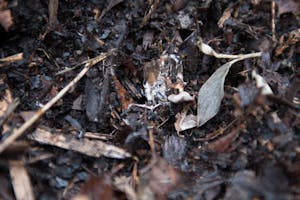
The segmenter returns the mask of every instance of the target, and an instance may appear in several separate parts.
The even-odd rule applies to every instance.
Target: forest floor
[[[0,0],[0,90],[0,128],[1,132],[0,151],[0,199],[124,199],[137,200],[144,199],[263,200],[300,199],[300,2],[295,0],[245,0],[212,0],[200,1],[176,0],[172,1],[112,0],[60,0],[57,15],[57,21],[49,18],[48,0],[6,1]],[[82,78],[77,82],[67,86],[81,72]],[[66,90],[62,97],[56,98],[62,90]],[[28,122],[37,116],[32,125]]]

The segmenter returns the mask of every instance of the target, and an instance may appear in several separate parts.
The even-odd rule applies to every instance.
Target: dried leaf
[[[191,114],[187,115],[187,114],[189,107],[190,106],[185,106],[181,113],[177,113],[176,116],[175,116],[177,120],[176,121],[174,124],[174,126],[177,132],[177,134],[182,131],[193,128],[197,126],[196,119],[197,121],[197,117],[195,115]]]
[[[292,45],[294,45],[300,41],[300,29],[296,29],[290,32],[287,40],[278,47],[277,48],[275,51],[275,55],[278,56],[283,53],[284,50]]]
[[[83,110],[82,106],[83,100],[83,95],[81,95],[77,97],[73,102],[72,109],[77,110]]]
[[[111,69],[111,73],[112,79],[114,82],[115,89],[117,93],[121,103],[122,109],[122,110],[126,110],[127,109],[129,105],[133,103],[133,100],[128,93],[128,92],[124,86],[121,83],[116,76],[112,68]]]
[[[248,58],[259,57],[263,54],[260,52],[247,54],[235,55],[221,54],[217,53],[208,45],[203,43],[200,37],[198,43],[198,48],[205,54],[213,56],[217,58],[224,58],[235,59],[226,63],[216,70],[200,89],[198,95],[197,126],[201,126],[209,120],[216,115],[219,110],[220,105],[224,94],[224,84],[225,78],[231,66],[236,62]]]
[[[23,119],[25,122],[30,120],[32,117],[33,116],[35,115],[36,111],[21,111],[20,114]]]
[[[91,140],[84,138],[79,140],[71,135],[67,135],[60,133],[55,133],[51,132],[49,128],[44,127],[40,127],[35,130],[30,136],[29,134],[29,138],[38,142],[55,146],[62,148],[79,152],[88,156],[96,157],[105,156],[111,158],[122,159],[130,157],[132,155],[121,148],[111,145],[110,145],[98,140]]]
[[[177,119],[174,125],[177,132],[178,133],[182,131],[187,130],[193,128],[197,126],[197,121],[196,123],[197,118],[194,114],[186,115],[186,113],[178,113],[176,116]]]
[[[236,59],[226,63],[216,70],[211,76],[203,85],[200,90],[198,96],[197,126],[201,126],[204,124],[209,120],[216,115],[219,110],[220,105],[224,95],[224,84],[225,78],[231,66],[236,62],[240,60],[241,59]]]

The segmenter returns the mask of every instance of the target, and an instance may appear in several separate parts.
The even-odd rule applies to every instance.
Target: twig
[[[131,157],[131,154],[125,150],[119,147],[110,144],[106,144],[105,142],[98,140],[90,140],[86,138],[82,138],[79,140],[75,137],[70,137],[64,134],[60,131],[56,132],[51,131],[51,129],[43,127],[39,127],[31,134],[29,134],[29,138],[40,143],[50,145],[69,150],[75,151],[88,156],[96,157],[105,156],[111,158],[119,159],[123,159]]]
[[[138,104],[132,103],[128,105],[128,109],[130,109],[135,106],[135,107],[144,108],[149,110],[153,110],[157,108],[162,105],[164,104],[160,103],[159,103],[155,105],[150,105],[150,106],[143,104]]]
[[[109,5],[103,10],[99,18],[95,20],[99,22],[100,22],[100,20],[104,17],[106,13],[112,9],[113,7],[122,2],[124,1],[122,0],[113,0],[111,1],[110,1]]]
[[[248,58],[259,57],[263,54],[261,52],[246,54],[235,55],[227,54],[218,53],[208,45],[202,42],[202,38],[199,38],[197,45],[200,51],[205,54],[208,55],[213,56],[217,58],[235,59],[240,59],[242,60]]]
[[[38,50],[42,51],[49,61],[54,63],[57,68],[60,69],[60,67],[56,60],[54,59],[53,59],[52,55],[49,54],[46,50],[47,49],[39,48]]]
[[[142,27],[148,22],[152,15],[156,10],[159,4],[160,0],[155,0],[153,4],[151,5],[150,9],[146,15],[145,15],[141,24],[141,28]]]
[[[152,155],[152,160],[155,160],[156,162],[157,156],[156,158],[155,146],[153,132],[153,128],[149,128],[148,132],[149,136],[149,140],[148,143],[150,147]]]
[[[3,124],[14,111],[17,107],[19,104],[20,103],[18,98],[17,98],[11,103],[10,103],[7,109],[3,115],[2,117],[1,115],[0,122],[0,126],[4,125]]]
[[[275,0],[272,0],[271,7],[272,19],[271,23],[273,24],[271,24],[272,28],[272,40],[274,44],[276,41],[276,32],[275,27],[276,29],[275,22]]]
[[[11,63],[23,60],[23,53],[19,53],[17,54],[3,58],[0,59],[0,67],[4,66]]]
[[[49,8],[48,6],[49,14],[49,26],[52,30],[53,29],[58,25],[57,13],[58,15],[58,8],[59,0],[49,0]]]
[[[12,134],[4,141],[0,144],[0,153],[1,153],[12,143],[26,131],[34,123],[47,111],[60,99],[85,75],[89,70],[90,68],[99,62],[105,59],[113,53],[116,49],[112,49],[112,50],[106,53],[104,53],[92,59],[87,63],[85,65],[81,72],[64,88],[51,100],[45,105],[40,109],[38,110],[34,116],[26,122],[19,128],[14,130]]]

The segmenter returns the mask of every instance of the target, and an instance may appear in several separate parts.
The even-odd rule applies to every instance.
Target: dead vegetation
[[[46,0],[0,0],[0,125],[1,130],[0,155],[1,199],[128,199],[132,200],[147,199],[226,199],[299,199],[300,155],[300,72],[299,68],[300,4],[297,0],[279,0],[255,1],[225,0],[190,1],[184,0],[169,1],[113,0],[70,1]]]

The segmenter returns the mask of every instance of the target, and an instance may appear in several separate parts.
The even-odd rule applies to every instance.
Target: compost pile
[[[269,200],[300,199],[300,2],[296,0],[205,0],[200,1],[176,0],[106,0],[26,0],[0,0],[0,128],[1,132],[0,151],[0,199],[112,199],[147,200],[162,199],[245,200],[261,199]]]

